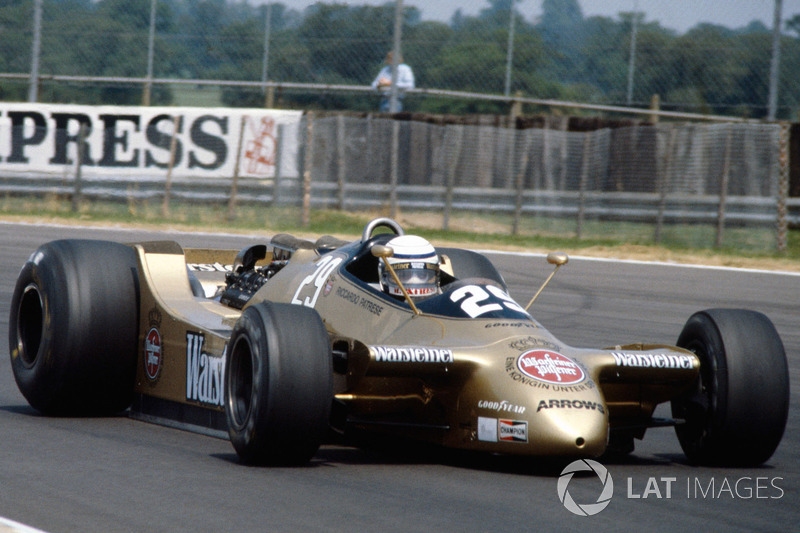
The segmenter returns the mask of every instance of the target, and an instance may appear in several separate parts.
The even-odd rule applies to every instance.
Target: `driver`
[[[410,297],[416,300],[429,297],[439,293],[440,271],[439,257],[435,249],[428,241],[421,237],[412,235],[403,235],[392,238],[386,245],[394,250],[393,256],[386,259],[391,265]],[[403,299],[403,294],[383,261],[379,261],[379,277],[381,289],[386,293]]]

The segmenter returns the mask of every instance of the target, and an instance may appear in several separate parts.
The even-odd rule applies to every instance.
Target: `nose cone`
[[[608,440],[608,416],[602,403],[588,400],[568,399],[540,400],[531,422],[530,443],[536,455],[553,455],[595,457],[600,455],[605,451]]]

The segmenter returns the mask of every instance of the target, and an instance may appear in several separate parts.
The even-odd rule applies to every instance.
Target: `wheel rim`
[[[30,369],[36,362],[41,344],[44,325],[44,306],[41,294],[35,284],[29,284],[24,290],[18,306],[17,321],[17,338],[19,355],[24,365]]]
[[[694,388],[686,394],[680,405],[680,413],[686,422],[681,428],[680,434],[690,442],[696,441],[704,436],[708,432],[709,420],[715,408],[715,392],[716,388],[713,379],[715,372],[715,363],[713,358],[708,354],[706,346],[701,341],[692,341],[685,347],[696,354],[701,362],[701,367],[697,382]]]
[[[240,336],[235,342],[230,355],[230,379],[228,384],[229,390],[228,406],[234,426],[239,429],[243,428],[248,420],[253,401],[253,359],[252,348],[246,336]]]

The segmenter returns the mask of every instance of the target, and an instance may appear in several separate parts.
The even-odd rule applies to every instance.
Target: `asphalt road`
[[[797,394],[800,377],[800,277],[796,275],[573,259],[561,271],[533,307],[534,315],[566,344],[600,346],[641,341],[674,343],[685,320],[696,310],[717,306],[754,308],[767,314],[775,323],[787,350],[793,392],[787,431],[774,457],[760,468],[727,469],[687,466],[672,428],[651,429],[630,457],[605,464],[615,485],[610,505],[594,517],[572,515],[558,500],[557,485],[561,465],[497,457],[481,457],[417,450],[369,450],[325,445],[310,465],[300,468],[256,468],[240,466],[228,441],[117,417],[93,419],[45,418],[28,407],[13,381],[5,340],[0,357],[0,516],[50,532],[165,531],[513,531],[628,530],[651,531],[800,531],[800,429]],[[10,297],[20,266],[39,244],[59,237],[81,237],[126,241],[171,238],[186,246],[240,247],[254,239],[242,237],[0,224],[0,329],[6,337]],[[550,268],[541,257],[492,255],[518,301],[526,303]],[[598,497],[601,485],[598,476],[588,475],[572,479],[568,490],[576,502],[591,503]]]

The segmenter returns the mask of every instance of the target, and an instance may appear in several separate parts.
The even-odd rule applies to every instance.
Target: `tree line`
[[[622,105],[648,105],[652,95],[659,94],[663,108],[759,118],[766,116],[773,31],[758,21],[736,29],[703,23],[681,34],[633,12],[620,12],[616,17],[584,16],[576,0],[544,0],[539,20],[531,20],[515,9],[510,91],[527,97]],[[260,81],[266,70],[268,81],[329,84],[369,85],[393,42],[395,2],[374,6],[318,3],[298,12],[279,2],[259,5],[221,0],[157,0],[153,72],[155,78]],[[144,77],[147,71],[151,0],[43,0],[40,72],[45,78],[40,88],[39,102],[140,104],[143,88],[137,84],[74,84],[46,82],[46,75]],[[418,87],[503,95],[509,46],[510,15],[514,0],[487,0],[486,7],[473,17],[456,10],[448,22],[425,20],[414,6],[403,11],[402,48],[406,62],[413,67]],[[0,4],[0,73],[29,73],[31,65],[33,1],[9,0]],[[800,14],[787,20],[781,42],[779,118],[794,118],[800,95],[794,75],[800,65]],[[282,106],[326,109],[375,110],[375,99],[360,93],[283,91],[277,96]],[[427,96],[408,97],[406,110],[442,113],[504,113],[508,104]],[[259,88],[223,88],[221,101],[228,106],[263,106],[265,97]],[[6,100],[26,99],[27,81],[1,81],[0,98]],[[175,100],[174,87],[156,86],[150,103],[167,106]],[[636,24],[635,57],[631,64],[632,30]]]

